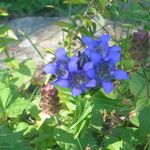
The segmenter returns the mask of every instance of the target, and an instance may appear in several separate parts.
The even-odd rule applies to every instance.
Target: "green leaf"
[[[76,106],[75,115],[73,120],[71,124],[69,129],[71,129],[69,130],[74,129],[75,131],[74,136],[75,140],[79,135],[83,129],[88,128],[88,124],[90,119],[93,107],[93,106],[90,101],[87,100],[89,99],[83,99],[79,98],[77,99],[76,100],[77,104]]]
[[[79,137],[80,142],[84,150],[86,146],[87,148],[87,146],[91,148],[93,150],[98,150],[99,146],[98,144],[100,143],[99,139],[100,140],[98,137],[98,134],[91,130],[92,129],[87,129],[85,134],[84,135]]]
[[[8,37],[14,40],[18,40],[18,39],[14,32],[12,31],[14,30],[9,29],[7,32],[7,37]]]
[[[147,106],[143,108],[142,109],[139,113],[139,130],[141,137],[146,137],[149,133],[150,135],[150,117],[149,119],[150,113],[150,106]]]
[[[24,98],[22,98],[18,97],[7,109],[6,111],[8,116],[11,117],[16,117],[22,114],[23,112],[27,107],[30,103],[30,101]]]
[[[123,67],[125,70],[132,70],[134,66],[134,62],[131,58],[129,59],[125,59],[120,63]]]
[[[106,148],[106,149],[111,150],[121,150],[119,149],[126,150],[135,150],[134,145],[138,144],[137,140],[135,136],[135,131],[138,129],[132,128],[117,127],[113,129],[112,128],[111,134],[107,134],[104,138],[104,144]]]
[[[62,105],[62,110],[68,111],[69,114],[73,113],[74,110],[75,112],[76,107],[75,103],[76,105],[76,100],[71,94],[70,89],[68,89],[62,88],[57,86],[57,88],[59,92],[59,94],[58,92]],[[63,113],[62,115],[64,115]]]
[[[73,138],[74,135],[72,133],[66,132],[68,131],[62,128],[56,128],[54,132],[54,136],[56,141],[59,146],[60,146],[61,150],[79,150],[80,148],[79,143],[78,145],[78,141]]]
[[[13,31],[8,27],[6,26],[0,26],[0,48],[2,49],[15,40],[17,40],[17,38]]]
[[[75,4],[86,4],[87,2],[87,0],[65,0],[64,3]]]
[[[4,9],[0,8],[0,16],[8,16],[9,15],[7,11]]]
[[[118,150],[122,149],[123,141],[121,140],[119,141],[117,141],[113,143],[108,145],[106,149],[109,150]]]
[[[12,42],[15,41],[13,39],[5,37],[1,38],[0,36],[0,47],[1,49],[7,46]]]
[[[104,27],[105,23],[105,21],[104,17],[100,14],[98,14],[100,22],[99,22],[101,27]]]
[[[1,69],[0,72],[0,82],[4,83],[8,85],[9,83],[9,76],[10,78],[9,70],[7,69]]]
[[[72,123],[72,124],[71,128],[75,127],[77,124],[81,122],[85,119],[91,114],[93,107],[94,106],[90,104],[92,103],[88,101],[89,100],[83,99],[84,100],[78,99],[77,102],[76,111],[75,115],[74,120]]]
[[[5,47],[0,47],[0,53],[4,51],[5,49]]]
[[[142,69],[140,70],[136,73],[132,73],[131,75],[131,79],[128,80],[129,83],[129,87],[133,94],[136,101],[135,100],[136,104],[136,106],[139,110],[139,108],[147,105],[149,100],[148,97],[148,93],[150,93],[150,82],[149,84],[150,78],[150,72],[149,70],[145,70],[145,71]]]
[[[93,109],[92,115],[90,123],[90,125],[93,125],[91,126],[98,130],[100,131],[103,125],[103,116],[99,109]]]
[[[13,58],[7,58],[5,59],[4,60],[4,61],[8,67],[15,68],[13,69],[18,69],[19,67],[19,63],[17,59]]]
[[[135,73],[134,72],[131,76],[131,79],[129,79],[129,87],[136,98],[139,98],[147,96],[145,95],[146,83],[145,79],[142,77],[142,75]]]
[[[30,113],[32,117],[37,118],[39,113],[41,112],[36,105],[33,105],[30,110]],[[30,103],[30,105],[31,105],[31,104]]]
[[[10,29],[9,27],[3,25],[1,26],[0,27],[0,37],[4,37],[8,35],[7,34]]]
[[[11,130],[8,126],[4,125],[0,125],[0,149],[5,150],[5,149],[10,150],[8,149],[15,150],[32,150],[32,149],[29,145],[29,143],[28,143],[22,138],[23,134],[22,130],[21,132],[13,132],[12,129]]]
[[[90,32],[87,27],[83,26],[81,26],[78,28],[78,32],[82,34],[82,35],[91,36],[92,36]]]
[[[92,109],[97,110],[103,110],[105,109],[110,111],[115,110],[121,109],[122,110],[126,110],[127,108],[122,102],[122,100],[118,100],[109,98],[104,95],[101,91],[98,91],[98,92],[94,94],[91,98],[93,102],[94,106],[94,108]]]
[[[99,149],[98,148],[97,142],[98,140],[96,136],[95,137],[93,131],[89,129],[87,131],[84,135],[81,136],[77,139],[72,138],[75,136],[73,134],[68,131],[70,130],[68,130],[61,126],[61,127],[58,128],[58,126],[55,130],[55,136],[54,136],[56,140],[56,141],[60,147],[61,149],[62,150],[77,150],[84,149],[88,146],[95,149]]]
[[[147,106],[147,105],[150,100],[150,99],[148,99],[144,97],[142,98],[137,98],[135,102],[136,102],[136,106],[137,110],[141,109],[143,107]]]
[[[13,83],[18,87],[22,87],[23,89],[27,89],[29,86],[33,75],[36,69],[36,66],[33,60],[29,59],[25,61],[23,61],[23,62],[19,64],[19,69],[18,69],[14,72],[14,76],[12,80],[16,82]]]
[[[33,139],[31,143],[37,146],[35,147],[40,150],[44,150],[49,149],[53,146],[57,144],[56,143],[54,137],[54,126],[51,126],[49,122],[44,122],[43,124],[38,131],[38,136],[37,136]]]
[[[76,28],[77,27],[69,23],[62,21],[60,21],[55,24],[63,28],[72,29],[72,30]]]
[[[128,110],[128,107],[123,104],[122,101],[123,100],[110,99],[112,98],[107,97],[100,91],[97,92],[90,98],[92,101],[93,106],[94,104],[91,120],[91,124],[95,129],[100,130],[102,128],[103,122],[103,117],[101,113],[102,110],[112,111],[115,110],[115,111],[117,110],[121,111],[126,110]]]
[[[0,100],[2,104],[3,108],[6,108],[8,104],[8,103],[10,100],[12,96],[11,91],[12,90],[3,83],[0,83],[0,92],[1,92],[0,96]]]
[[[132,124],[133,124],[138,127],[139,127],[139,120],[137,115],[133,117],[132,116],[130,120]]]
[[[17,97],[18,96],[18,92],[16,91],[15,86],[9,84],[1,83],[0,84],[0,92],[3,94],[0,94],[0,100],[2,104],[4,109],[6,109],[9,105],[10,103],[14,101]]]

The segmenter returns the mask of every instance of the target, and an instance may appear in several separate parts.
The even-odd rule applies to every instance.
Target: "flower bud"
[[[138,31],[133,33],[132,37],[131,50],[131,55],[134,60],[135,62],[136,60],[136,63],[140,65],[139,63],[147,57],[148,57],[149,41],[149,36],[148,32],[145,32],[141,30]]]
[[[41,94],[42,96],[40,104],[40,107],[43,112],[47,114],[52,115],[59,113],[61,105],[59,102],[60,98],[58,96],[58,91],[53,85],[49,84],[46,85],[45,84],[41,90]]]

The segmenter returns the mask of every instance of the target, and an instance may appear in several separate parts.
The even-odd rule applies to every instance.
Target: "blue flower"
[[[117,70],[115,69],[115,65],[110,62],[111,61],[107,61],[103,60],[105,61],[100,62],[95,65],[95,77],[97,82],[97,86],[102,86],[104,90],[106,93],[110,93],[113,89],[113,85],[112,80],[115,79],[123,80],[128,79],[128,74],[123,70]]]
[[[110,36],[107,34],[102,34],[100,38],[98,39],[94,39],[90,37],[89,37],[86,36],[82,37],[82,41],[83,41],[87,48],[86,47],[85,53],[90,57],[91,61],[93,61],[95,63],[99,62],[103,60],[108,60],[115,64],[120,61],[120,57],[121,55],[120,53],[121,49],[120,47],[115,45],[115,46],[110,47],[108,43],[110,39]]]
[[[78,64],[78,68],[81,69],[83,68],[84,64],[90,62],[90,59],[84,51],[81,53],[79,50],[78,53],[78,59],[79,57]]]
[[[84,92],[87,92],[90,88],[97,87],[102,87],[106,93],[110,93],[113,89],[113,80],[115,79],[124,80],[128,78],[128,77],[127,73],[123,70],[116,70],[116,66],[117,62],[119,62],[121,54],[121,52],[120,54],[121,48],[118,46],[109,46],[110,35],[104,34],[98,39],[94,39],[90,37],[86,37],[88,36],[82,38],[83,41],[86,46],[86,49],[81,53],[79,50],[77,57],[75,54],[73,57],[69,58],[66,53],[64,49],[62,48],[56,50],[56,59],[54,63],[47,64],[44,68],[43,71],[49,74],[53,74],[57,77],[56,78],[55,82],[53,83],[65,88],[70,88],[72,91],[72,96],[76,96]]]
[[[91,60],[94,64],[94,71],[92,70],[88,71],[87,73],[90,78],[96,80],[97,86],[102,87],[106,93],[110,93],[113,89],[113,85],[112,81],[113,79],[117,79],[124,80],[128,78],[128,76],[126,72],[122,70],[116,70],[116,63],[120,61],[121,52],[120,54],[121,49],[120,47],[115,45],[110,47],[109,44],[110,36],[107,34],[102,34],[100,38],[99,39],[95,39],[86,36],[82,38],[82,40],[86,46],[87,47],[85,51],[86,55],[90,57],[90,62]]]
[[[57,80],[56,84],[62,87],[67,87],[72,89],[72,95],[75,96],[76,96],[82,93],[87,91],[88,90],[90,89],[88,88],[94,87],[96,86],[96,82],[95,79],[91,79],[88,75],[87,72],[91,70],[93,70],[93,64],[94,63],[90,62],[85,63],[82,69],[78,67],[79,58],[77,56],[73,56],[70,60],[68,64],[68,71],[69,73],[67,78],[66,79],[62,79],[62,77],[58,82]]]
[[[43,69],[43,71],[47,73],[48,74],[52,74],[57,75],[55,76],[59,79],[60,78],[66,78],[68,73],[67,70],[67,64],[70,59],[67,55],[64,49],[62,48],[60,48],[56,50],[56,54],[54,55],[56,55],[56,59],[54,63],[47,64]]]

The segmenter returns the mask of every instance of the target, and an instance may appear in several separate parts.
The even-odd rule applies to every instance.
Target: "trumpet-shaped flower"
[[[115,79],[124,80],[128,78],[128,77],[127,73],[123,70],[116,70],[116,63],[120,60],[121,52],[120,54],[121,48],[118,46],[109,46],[110,35],[104,34],[98,39],[94,39],[86,36],[82,38],[83,41],[86,46],[86,49],[81,53],[79,50],[77,57],[75,54],[73,57],[69,58],[63,48],[57,50],[56,53],[56,59],[54,63],[47,64],[44,68],[44,72],[51,74],[54,74],[56,77],[56,81],[53,83],[65,88],[70,88],[72,91],[72,95],[75,96],[87,91],[91,88],[94,87],[102,87],[106,93],[110,93],[113,89],[113,80]]]
[[[97,86],[102,86],[104,90],[106,93],[110,93],[113,89],[113,85],[112,80],[115,79],[124,80],[128,78],[128,77],[127,73],[123,70],[116,70],[114,64],[111,64],[110,61],[103,61],[101,62],[96,64],[95,67],[95,77],[97,82]]]
[[[77,56],[73,56],[68,64],[68,71],[69,73],[67,78],[65,79],[61,79],[57,82],[55,83],[62,87],[67,87],[72,89],[72,92],[73,96],[76,96],[82,93],[87,91],[89,88],[94,87],[96,86],[96,82],[95,79],[91,79],[88,75],[87,73],[89,70],[93,70],[93,63],[91,62],[85,63],[82,69],[78,67],[80,66],[78,65],[79,61],[79,58]]]
[[[43,69],[43,71],[47,73],[48,74],[52,74],[56,75],[57,78],[66,78],[67,74],[68,74],[67,69],[67,64],[70,59],[67,55],[64,49],[62,48],[60,48],[56,50],[56,54],[54,55],[56,55],[56,59],[54,63],[47,64]]]
[[[86,54],[90,57],[91,61],[94,61],[92,62],[96,63],[100,61],[105,60],[107,61],[108,60],[115,64],[118,62],[119,62],[121,54],[120,56],[121,47],[120,49],[120,47],[115,45],[115,46],[110,47],[108,43],[110,39],[110,36],[107,34],[102,34],[100,38],[98,39],[94,39],[90,37],[84,36],[82,39],[82,40],[86,46],[87,47],[85,51]]]

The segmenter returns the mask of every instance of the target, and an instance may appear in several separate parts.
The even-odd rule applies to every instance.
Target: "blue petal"
[[[69,73],[66,69],[66,73],[60,78],[64,79],[67,79],[69,75]]]
[[[82,89],[74,88],[72,90],[72,95],[75,96],[79,95],[84,91]]]
[[[111,82],[102,82],[102,86],[104,90],[106,93],[110,93],[113,89],[113,83]]]
[[[122,55],[118,52],[112,52],[114,53],[110,53],[109,59],[113,62],[116,63],[120,61],[120,56]]]
[[[60,60],[66,60],[66,62],[69,58],[67,56],[65,49],[61,48],[60,48],[56,50],[55,54],[57,59]]]
[[[86,73],[91,79],[95,78],[96,74],[95,75],[95,70],[93,69],[89,69],[91,70],[86,71]]]
[[[94,80],[92,80],[86,84],[86,87],[95,87],[96,85],[96,80],[92,79]]]
[[[95,53],[92,53],[91,56],[91,60],[92,60],[94,64],[96,64],[101,61],[101,56]]]
[[[103,53],[105,54],[109,51],[109,47],[108,43],[107,43],[103,41],[99,44],[101,44],[101,47],[103,47],[104,51]]]
[[[123,70],[118,70],[114,72],[114,75],[116,79],[118,79],[123,80],[128,79],[128,75],[127,72],[126,72]]]
[[[62,79],[59,80],[55,83],[60,86],[65,88],[69,87],[69,83],[68,80]]]
[[[112,46],[111,48],[110,46],[110,51],[113,52],[117,52],[121,51],[121,48],[118,46]]]
[[[105,61],[109,61],[109,56],[104,56],[103,59]]]
[[[93,62],[89,62],[85,64],[83,68],[84,68],[85,72],[86,71],[93,68]]]
[[[92,49],[88,48],[87,47],[84,51],[86,55],[90,57]]]
[[[75,72],[79,71],[78,70],[78,66],[77,62],[79,59],[77,56],[73,56],[68,64],[69,71],[72,73]]]
[[[86,63],[90,61],[90,59],[86,53],[84,51],[82,54],[78,55],[79,58],[78,63],[78,67],[79,69],[83,69],[83,67]]]
[[[102,34],[100,38],[102,41],[107,42],[110,40],[110,35],[106,34]]]
[[[57,70],[57,66],[54,64],[47,64],[43,69],[44,72],[50,74],[56,74]]]
[[[93,48],[93,44],[95,40],[90,37],[86,36],[84,36],[83,35],[82,40],[87,47],[92,48]]]

